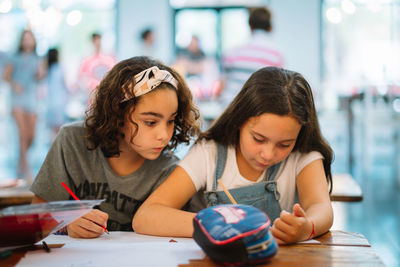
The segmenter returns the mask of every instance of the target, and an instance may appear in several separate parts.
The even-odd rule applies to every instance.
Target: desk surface
[[[270,262],[263,265],[256,265],[260,266],[345,266],[385,266],[371,247],[367,239],[362,234],[340,231],[331,231],[321,237],[315,239],[310,242],[302,242],[297,244],[285,246],[280,246],[277,254]],[[203,259],[191,259],[188,264],[181,264],[180,267],[215,267],[219,266],[207,258]]]
[[[10,257],[0,261],[0,266],[55,266],[59,267],[66,266],[183,266],[218,266],[207,258],[199,246],[190,238],[172,238],[147,236],[129,232],[111,232],[111,235],[104,235],[96,239],[74,239],[67,236],[59,236],[51,235],[45,239],[52,252],[48,253],[39,246],[14,252]],[[356,265],[383,266],[381,261],[369,244],[367,239],[360,234],[340,231],[332,231],[317,239],[293,245],[280,246],[277,254],[266,266],[325,266],[329,265],[346,266]]]

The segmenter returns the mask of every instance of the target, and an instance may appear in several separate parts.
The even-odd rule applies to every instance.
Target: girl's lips
[[[270,164],[263,164],[259,162],[257,162],[258,165],[264,168],[266,168],[270,166]]]

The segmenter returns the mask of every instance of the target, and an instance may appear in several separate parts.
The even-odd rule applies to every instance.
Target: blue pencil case
[[[212,260],[220,264],[227,265],[234,265],[238,266],[243,265],[264,263],[274,256],[277,252],[278,246],[270,231],[270,220],[266,214],[260,210],[251,206],[239,204],[240,205],[217,205],[202,210],[193,218],[194,230],[193,237],[196,242]]]

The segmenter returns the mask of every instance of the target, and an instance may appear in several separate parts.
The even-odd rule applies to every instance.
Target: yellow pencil
[[[218,182],[221,186],[223,189],[223,190],[226,194],[232,203],[232,204],[237,205],[237,202],[236,201],[227,189],[221,180],[219,178]]]

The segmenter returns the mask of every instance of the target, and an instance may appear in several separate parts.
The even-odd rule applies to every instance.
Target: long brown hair
[[[191,137],[197,135],[199,131],[198,118],[199,120],[199,112],[193,102],[192,95],[187,85],[182,77],[174,70],[158,61],[145,57],[134,57],[122,61],[117,64],[108,72],[94,92],[94,99],[90,105],[86,113],[85,124],[87,128],[87,133],[86,137],[89,141],[88,149],[94,149],[100,147],[106,157],[120,156],[119,144],[120,140],[124,136],[122,129],[127,118],[132,122],[130,114],[134,111],[136,105],[140,99],[140,96],[121,103],[124,98],[124,91],[122,88],[131,83],[132,89],[135,83],[134,76],[145,69],[156,66],[160,69],[169,71],[178,82],[178,86],[177,90],[167,83],[162,83],[155,89],[168,87],[177,92],[178,104],[178,113],[175,119],[175,125],[173,135],[167,149],[174,149],[180,143],[184,143],[189,144]]]
[[[333,157],[333,151],[321,134],[311,88],[307,81],[299,73],[275,67],[265,67],[252,74],[239,93],[226,109],[207,131],[199,136],[199,139],[213,140],[224,145],[232,145],[236,147],[239,145],[240,128],[249,118],[258,116],[266,113],[270,113],[282,116],[289,115],[297,119],[302,126],[295,144],[293,151],[298,151],[304,153],[315,151],[319,152],[324,156],[323,165],[328,183],[332,185],[331,165]]]
[[[20,36],[18,47],[18,49],[17,53],[22,53],[24,48],[23,45],[23,39],[26,34],[30,34],[32,37],[34,41],[34,46],[32,50],[32,53],[36,54],[36,48],[37,44],[36,39],[32,31],[27,29],[23,31],[22,32]]]

